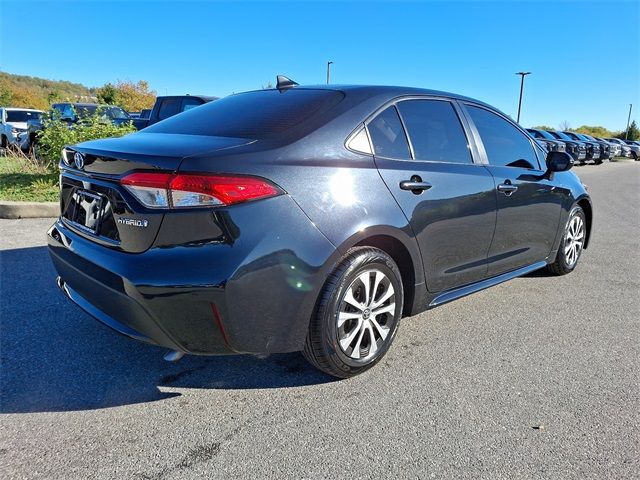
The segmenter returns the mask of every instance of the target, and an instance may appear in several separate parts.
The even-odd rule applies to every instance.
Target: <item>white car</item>
[[[38,120],[43,113],[42,111],[33,109],[2,107],[0,110],[0,147],[4,149],[11,145],[17,145],[23,150],[28,150],[30,141],[27,131],[28,129],[28,120]]]

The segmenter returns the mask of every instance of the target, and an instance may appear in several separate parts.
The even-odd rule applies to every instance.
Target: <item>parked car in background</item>
[[[622,140],[617,138],[607,138],[606,140],[621,146],[621,155],[625,157],[630,158],[639,159],[638,154],[639,153],[635,152],[636,156],[634,157],[634,153],[631,146],[626,143]]]
[[[533,136],[537,143],[548,151],[560,151],[564,152],[567,151],[567,144],[560,140],[554,138],[549,134],[547,132],[543,132],[536,129],[527,129],[528,132]]]
[[[566,144],[565,151],[570,154],[575,162],[578,162],[583,165],[587,156],[587,147],[584,143],[572,139],[560,132],[540,130],[534,130],[545,138],[559,140]]]
[[[579,134],[588,140],[593,142],[597,142],[600,146],[600,154],[601,152],[600,158],[598,162],[595,163],[599,164],[605,160],[609,160],[614,157],[614,150],[612,150],[612,146],[610,143],[587,134]]]
[[[29,121],[39,120],[43,112],[40,110],[20,108],[2,107],[0,110],[0,147],[3,151],[11,145],[14,145],[26,151],[29,147],[28,124]]]
[[[611,142],[603,138],[597,137],[592,137],[601,142],[606,142],[609,146],[609,151],[610,155],[609,159],[614,159],[612,158],[618,157],[622,155],[622,149],[621,145],[617,144],[618,143]]]
[[[583,135],[575,132],[567,131],[563,131],[562,133],[575,140],[583,142],[587,147],[587,155],[586,160],[592,160],[596,164],[602,163],[601,156],[601,148],[599,142],[592,141],[587,138]]]
[[[630,149],[631,150],[632,158],[637,161],[640,160],[640,142],[629,140],[622,140]]]
[[[133,118],[133,123],[136,128],[140,130],[177,114],[217,99],[217,97],[194,95],[185,95],[183,96],[165,96],[157,97],[155,104],[151,110],[143,110],[138,118]]]
[[[103,116],[105,120],[109,121],[115,125],[120,125],[132,121],[128,113],[118,106],[89,103],[77,103],[63,102],[52,105],[49,114],[58,118],[63,121],[68,123],[70,126],[80,121],[84,118],[91,116],[98,112]],[[37,120],[30,120],[28,123],[28,133],[30,145],[35,145],[37,138],[37,133],[44,128],[43,119],[41,115]]]
[[[589,242],[593,207],[582,181],[571,170],[572,158],[565,152],[546,152],[512,119],[483,102],[449,93],[413,88],[364,86],[298,87],[293,81],[279,79],[278,88],[235,94],[183,113],[127,136],[86,142],[64,149],[61,164],[61,216],[48,232],[49,251],[58,275],[57,284],[67,297],[102,322],[128,336],[169,348],[174,361],[186,353],[205,355],[244,353],[264,354],[302,351],[311,364],[332,376],[347,378],[372,368],[389,349],[403,318],[544,267],[557,276],[572,272]]]

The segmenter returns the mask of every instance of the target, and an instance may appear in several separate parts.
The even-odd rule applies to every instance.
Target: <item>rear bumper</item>
[[[275,353],[297,351],[303,348],[309,322],[318,294],[339,253],[288,197],[282,196],[246,207],[238,206],[233,216],[241,236],[234,244],[214,243],[155,248],[136,254],[126,253],[100,245],[76,233],[59,220],[52,226],[48,235],[49,252],[60,279],[58,283],[69,298],[89,314],[119,332],[135,339],[192,354]],[[269,210],[279,213],[278,222],[270,220]]]

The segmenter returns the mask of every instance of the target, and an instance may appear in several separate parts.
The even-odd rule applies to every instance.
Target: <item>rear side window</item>
[[[397,106],[405,126],[414,151],[415,160],[436,161],[462,163],[473,163],[468,146],[467,139],[459,119],[452,104],[448,101],[432,100],[410,100],[399,102]]]
[[[202,102],[197,99],[191,98],[186,98],[188,99],[184,99],[181,111],[185,111],[198,106],[202,104]]]
[[[166,99],[163,99],[158,112],[158,118],[162,120],[170,117],[175,115],[180,112],[181,99],[175,98],[170,98]]]
[[[487,155],[489,164],[497,166],[503,166],[533,169],[538,168],[538,162],[528,137],[513,125],[498,115],[483,108],[467,105],[468,111],[479,133]]]
[[[295,128],[301,127],[307,122],[338,104],[345,97],[342,92],[332,90],[292,89],[281,92],[277,90],[266,90],[236,94],[204,104],[200,107],[191,109],[146,128],[143,132],[156,133],[169,133],[259,139],[286,132]]]
[[[367,126],[374,149],[375,155],[392,158],[409,160],[411,157],[408,142],[401,122],[396,109],[394,106],[390,106],[374,118]]]

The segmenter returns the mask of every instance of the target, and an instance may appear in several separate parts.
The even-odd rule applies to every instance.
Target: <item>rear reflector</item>
[[[158,173],[154,172],[137,172],[128,175],[121,179],[121,184],[137,198],[144,205],[151,208],[182,208],[230,205],[279,195],[283,193],[280,189],[266,180],[254,177],[218,175]]]

